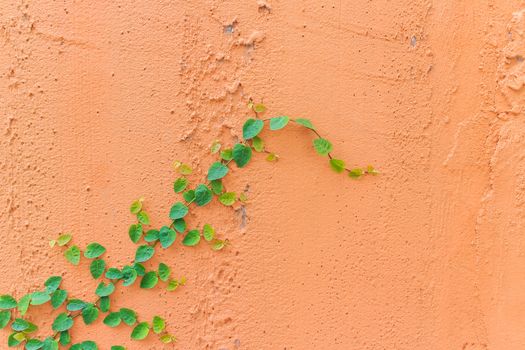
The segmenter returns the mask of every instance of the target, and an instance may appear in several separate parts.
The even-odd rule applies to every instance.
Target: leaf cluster
[[[332,157],[333,144],[321,136],[310,120],[302,118],[291,118],[285,115],[265,119],[260,117],[268,110],[264,104],[251,101],[248,106],[255,116],[246,120],[242,127],[242,140],[229,147],[224,147],[218,140],[211,143],[210,152],[215,158],[208,167],[205,181],[192,184],[193,169],[191,165],[176,160],[172,165],[178,175],[173,182],[173,191],[179,197],[169,209],[167,224],[155,226],[145,208],[145,198],[141,197],[131,203],[129,210],[136,220],[128,228],[128,236],[131,242],[137,245],[133,259],[123,266],[111,266],[106,255],[107,249],[98,242],[90,242],[83,248],[73,242],[73,235],[65,232],[49,242],[50,246],[61,248],[65,259],[74,265],[88,265],[90,274],[97,282],[93,301],[73,297],[62,285],[62,276],[52,276],[45,280],[41,289],[22,296],[18,299],[10,295],[0,295],[0,329],[9,327],[11,332],[7,340],[8,347],[23,347],[27,350],[57,350],[62,346],[74,350],[98,350],[96,342],[89,340],[73,343],[70,331],[80,319],[86,326],[100,322],[111,328],[130,326],[130,338],[139,341],[155,334],[162,343],[176,342],[176,338],[167,331],[166,320],[158,315],[148,320],[141,319],[132,308],[112,308],[112,299],[119,285],[126,287],[136,285],[144,290],[161,287],[172,293],[187,282],[185,277],[176,278],[168,265],[156,258],[158,252],[173,248],[177,242],[186,247],[208,246],[215,251],[221,251],[230,244],[228,239],[219,238],[215,228],[207,223],[199,227],[191,223],[192,209],[209,205],[215,201],[223,206],[237,208],[248,203],[247,191],[227,191],[227,177],[238,169],[245,168],[257,154],[265,154],[266,160],[272,162],[279,160],[279,155],[268,150],[262,136],[266,127],[271,131],[281,130],[294,124],[312,133],[315,137],[312,141],[313,150],[319,155],[328,158],[330,168],[337,173],[346,173],[351,179],[358,179],[365,175],[374,175],[378,173],[372,166],[347,168],[345,161]],[[29,308],[36,308],[48,303],[57,313],[51,324],[52,336],[39,337],[39,328],[26,317]],[[110,350],[125,350],[124,346],[114,345]]]

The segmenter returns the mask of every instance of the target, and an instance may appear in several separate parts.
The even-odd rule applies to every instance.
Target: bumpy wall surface
[[[85,261],[78,269],[65,262],[58,250],[49,250],[48,241],[62,231],[72,231],[78,244],[97,241],[110,249],[107,260],[113,265],[126,264],[136,249],[127,237],[127,228],[133,219],[128,210],[130,202],[144,194],[155,225],[166,223],[168,209],[178,197],[172,192],[172,160],[186,161],[198,169],[191,179],[201,179],[212,160],[208,148],[215,139],[234,143],[248,113],[246,106],[249,97],[266,102],[270,114],[310,118],[335,147],[335,152],[353,165],[373,164],[384,174],[357,182],[333,173],[311,149],[311,134],[293,126],[280,133],[264,134],[268,146],[282,157],[275,165],[260,159],[229,178],[228,187],[240,190],[247,188],[251,204],[231,210],[217,204],[195,211],[190,220],[195,224],[212,223],[233,245],[218,254],[203,246],[194,249],[178,246],[160,254],[178,275],[188,276],[188,285],[174,293],[119,288],[117,306],[132,306],[148,318],[157,313],[168,318],[169,328],[181,339],[175,348],[236,350],[311,349],[502,350],[525,349],[525,2],[516,0],[440,1],[416,0],[289,1],[281,0],[98,1],[2,0],[0,8],[0,290],[21,297],[27,290],[39,288],[48,275],[64,274],[66,288],[88,300],[96,287]],[[76,329],[77,340],[95,338],[104,349],[119,342],[133,349],[172,349],[150,340],[140,344],[129,341],[129,327],[121,326],[113,331],[101,324]],[[53,310],[41,306],[32,319],[47,330]]]

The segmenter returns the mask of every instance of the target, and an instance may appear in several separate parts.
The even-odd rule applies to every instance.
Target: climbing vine
[[[188,179],[193,170],[189,164],[174,161],[174,167],[180,176],[173,182],[173,190],[182,197],[169,211],[170,223],[157,229],[150,227],[150,217],[144,207],[144,198],[138,199],[131,204],[130,212],[137,219],[128,229],[129,240],[138,245],[133,259],[126,266],[110,267],[104,259],[106,248],[96,242],[90,243],[82,249],[73,242],[73,236],[67,232],[50,241],[50,246],[62,249],[65,259],[76,266],[82,258],[90,260],[89,269],[91,276],[100,281],[90,301],[77,298],[61,287],[62,277],[53,275],[46,280],[41,290],[28,293],[17,300],[12,295],[0,295],[0,328],[10,327],[12,331],[7,340],[8,347],[22,346],[27,350],[57,350],[61,345],[72,350],[95,350],[99,348],[93,340],[72,341],[71,330],[79,316],[87,326],[101,318],[105,325],[112,328],[124,324],[130,327],[130,338],[139,341],[153,334],[163,343],[175,342],[176,338],[169,332],[164,318],[158,315],[149,320],[144,320],[131,308],[112,309],[111,298],[118,286],[127,287],[136,283],[139,278],[139,288],[150,289],[161,286],[171,292],[186,284],[185,276],[175,277],[170,267],[162,261],[153,269],[150,262],[158,249],[169,249],[176,241],[179,235],[183,246],[192,247],[204,241],[215,251],[220,251],[229,245],[228,239],[218,238],[212,225],[206,224],[199,228],[191,227],[186,219],[192,205],[199,207],[207,205],[215,198],[224,206],[232,206],[238,201],[245,203],[248,199],[245,192],[238,193],[226,191],[223,181],[229,172],[232,161],[238,169],[246,167],[251,160],[254,152],[266,154],[266,160],[273,162],[280,158],[276,153],[268,151],[260,134],[267,125],[270,131],[280,130],[292,124],[310,131],[315,137],[312,143],[315,152],[327,158],[329,166],[337,173],[346,173],[350,178],[357,179],[365,175],[374,175],[378,173],[372,166],[348,168],[343,160],[332,157],[332,143],[321,136],[310,120],[301,118],[294,119],[287,116],[280,116],[266,119],[260,117],[267,109],[262,103],[254,103],[250,100],[248,106],[254,116],[245,121],[242,131],[243,139],[230,148],[225,148],[217,141],[211,145],[211,153],[217,157],[208,169],[206,181],[192,188]],[[53,320],[49,336],[40,339],[34,335],[38,329],[37,325],[29,321],[27,315],[29,309],[48,303],[59,313]],[[110,350],[124,350],[124,346],[114,345]]]

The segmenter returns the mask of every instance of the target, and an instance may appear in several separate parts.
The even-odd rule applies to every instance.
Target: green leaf
[[[379,174],[379,170],[378,172],[373,166],[369,165],[368,165],[366,170],[367,174],[373,175],[374,176]]]
[[[141,340],[145,339],[148,335],[150,330],[149,325],[147,322],[143,322],[141,323],[140,323],[136,326],[135,327],[132,332],[131,337],[134,340]]]
[[[233,158],[233,156],[232,149],[226,149],[222,151],[221,150],[220,156],[223,160],[228,161],[232,160]]]
[[[249,119],[244,123],[243,128],[243,138],[246,140],[250,139],[258,135],[262,130],[264,126],[264,122],[262,120],[256,119]]]
[[[275,117],[270,119],[270,130],[278,130],[283,128],[287,125],[289,121],[289,117],[287,116],[278,116],[280,117]]]
[[[36,332],[38,330],[38,326],[34,325],[36,324],[30,323],[29,324],[29,328],[24,331],[25,334],[28,334]]]
[[[97,344],[94,343],[96,342],[89,340],[87,340],[82,342],[82,350],[98,350],[98,348]]]
[[[87,341],[82,342],[82,350],[98,350],[98,347],[95,342],[89,340]]]
[[[42,348],[43,346],[43,342],[37,339],[31,339],[27,341],[25,346],[25,350],[37,350]]]
[[[142,211],[137,214],[137,218],[139,222],[145,225],[149,225],[150,224],[150,220],[149,215],[144,211]]]
[[[165,249],[171,246],[174,242],[176,238],[176,232],[168,227],[164,226],[160,229],[159,234],[159,240],[161,244],[161,246]]]
[[[227,240],[215,240],[212,245],[212,249],[215,251],[217,251],[221,250],[226,246],[227,242]]]
[[[123,285],[125,286],[129,286],[133,284],[137,278],[137,271],[134,269],[128,266],[125,266],[122,271],[123,275],[122,280],[123,278]]]
[[[158,316],[154,316],[152,323],[154,333],[159,334],[164,331],[166,324],[165,320],[162,318]]]
[[[27,334],[35,332],[38,330],[38,326],[37,326],[34,324],[30,322],[29,323],[29,327],[23,332]]]
[[[155,251],[154,247],[147,245],[142,245],[137,248],[135,256],[135,261],[138,262],[143,262],[147,261],[152,258],[153,254],[154,256]]]
[[[17,346],[21,343],[26,339],[24,334],[22,333],[12,333],[8,338],[8,345],[9,347],[13,347]]]
[[[317,138],[313,140],[313,142],[314,148],[319,155],[323,155],[324,156],[329,154],[332,150],[332,145],[328,140],[321,138]]]
[[[109,296],[105,296],[107,297],[101,297],[100,300],[99,305],[100,311],[104,312],[108,312],[110,308],[110,300]]]
[[[71,343],[71,337],[69,331],[63,331],[65,332],[60,332],[60,334],[59,341],[61,345],[65,346]]]
[[[53,331],[60,332],[68,330],[72,327],[74,322],[72,318],[70,317],[65,313],[62,313],[57,316],[53,322],[52,327]]]
[[[98,279],[104,273],[106,265],[105,261],[101,259],[96,259],[91,262],[90,266],[90,270],[91,274],[94,279]]]
[[[71,241],[72,237],[72,235],[70,234],[63,234],[59,236],[56,241],[59,246],[63,246],[67,244]]]
[[[192,167],[187,164],[181,164],[179,168],[178,167],[179,173],[181,173],[183,175],[190,175],[192,172]]]
[[[130,207],[130,212],[135,215],[139,213],[141,211],[142,207],[142,201],[138,200],[137,200],[133,202]]]
[[[173,226],[176,231],[181,233],[185,231],[186,229],[186,223],[184,219],[178,219],[173,221]]]
[[[165,344],[171,343],[177,340],[176,339],[173,335],[168,334],[164,334],[160,336],[160,338],[161,342]]]
[[[248,200],[248,198],[245,192],[241,192],[239,195],[239,201],[243,202],[241,203],[246,203]]]
[[[0,311],[0,329],[1,329],[5,328],[10,321],[11,315],[11,311],[7,310],[2,310],[4,311]]]
[[[117,268],[109,268],[106,273],[105,277],[109,279],[121,279],[123,276],[122,272]]]
[[[184,191],[183,196],[184,200],[188,203],[190,203],[194,201],[195,197],[195,191],[193,190],[189,190],[185,192]]]
[[[18,309],[22,317],[23,316],[26,314],[26,313],[30,304],[31,299],[32,297],[32,293],[30,293],[25,295],[19,300],[18,305]]]
[[[68,349],[71,350],[82,350],[82,344],[80,343],[78,343],[73,345]]]
[[[146,272],[146,268],[143,264],[139,263],[135,262],[137,263],[133,263],[133,266],[132,266],[135,271],[137,271],[137,276],[144,276],[144,275]]]
[[[68,293],[64,290],[55,290],[51,296],[51,304],[54,309],[56,309],[62,305],[67,298]]]
[[[236,200],[236,194],[233,192],[228,192],[219,196],[219,200],[222,204],[226,206],[230,206],[234,204]]]
[[[167,287],[167,290],[171,292],[177,289],[179,285],[179,282],[175,280],[170,280]]]
[[[187,206],[180,202],[176,202],[171,208],[169,216],[172,220],[180,219],[186,216],[187,215],[189,210]]]
[[[153,242],[159,239],[159,231],[154,229],[150,229],[152,230],[148,230],[144,237],[144,240],[147,242]]]
[[[242,144],[236,144],[233,149],[233,159],[239,168],[243,168],[250,160],[252,156],[252,152],[251,148],[246,146]]]
[[[211,189],[214,194],[218,195],[222,193],[223,189],[223,185],[221,180],[214,180],[210,182]]]
[[[1,295],[0,298],[0,309],[11,309],[16,307],[17,305],[17,303],[15,299],[9,295]]]
[[[137,243],[140,239],[142,235],[143,231],[142,225],[140,224],[132,224],[129,229],[129,236],[131,240],[133,243]]]
[[[27,339],[26,334],[21,332],[19,333],[14,333],[14,337],[16,340],[23,341]]]
[[[206,223],[203,227],[203,236],[206,241],[210,241],[214,238],[215,234],[215,231],[211,225],[207,224]]]
[[[52,293],[56,290],[57,290],[60,285],[61,281],[62,281],[62,277],[58,276],[52,276],[45,281],[44,285],[46,288],[46,292],[48,293]]]
[[[107,286],[104,282],[101,282],[97,287],[95,293],[98,296],[103,297],[111,295],[114,292],[115,288],[114,284],[112,282],[108,282]]]
[[[83,309],[82,312],[82,317],[86,325],[90,325],[91,324],[97,319],[99,315],[99,311],[97,307],[93,305],[89,305]]]
[[[199,230],[190,230],[186,235],[183,240],[183,245],[188,246],[194,246],[198,244],[200,240],[200,234]]]
[[[262,113],[266,111],[266,106],[264,104],[260,103],[253,105],[253,110],[258,113]]]
[[[160,262],[158,270],[159,277],[162,281],[166,282],[170,276],[171,270],[166,264]]]
[[[84,253],[85,258],[94,259],[99,257],[106,252],[106,248],[103,247],[103,246],[98,243],[91,243],[86,247],[86,251]]]
[[[211,191],[206,185],[202,184],[200,184],[195,190],[195,203],[199,206],[203,206],[207,204],[212,200],[213,196]]]
[[[340,173],[344,171],[345,169],[345,163],[343,160],[335,159],[330,159],[330,165],[333,170],[338,173]]]
[[[219,151],[221,147],[221,146],[220,142],[216,140],[217,141],[214,141],[210,148],[211,154],[215,154],[215,153],[219,152]]]
[[[122,321],[126,324],[130,326],[134,325],[137,320],[137,316],[136,312],[130,309],[126,308],[121,308],[119,311],[120,317]]]
[[[279,156],[278,155],[274,153],[270,153],[266,158],[266,160],[270,162],[274,162],[278,160]]]
[[[64,252],[64,255],[67,260],[74,265],[78,265],[80,261],[80,257],[81,253],[79,248],[75,245],[73,245]]]
[[[126,350],[126,348],[122,346],[113,346],[112,345],[111,350]]]
[[[41,305],[48,302],[51,298],[49,294],[46,292],[34,292],[33,294],[32,292],[31,305]]]
[[[24,331],[29,328],[29,322],[25,320],[20,318],[16,318],[11,325],[11,329],[12,327],[13,331],[20,332]]]
[[[140,285],[141,288],[146,289],[150,289],[154,287],[155,287],[158,282],[158,277],[156,272],[154,271],[150,271],[145,274],[142,279]]]
[[[67,307],[66,307],[68,311],[77,311],[81,310],[87,306],[89,304],[79,299],[72,299],[68,301]]]
[[[174,190],[175,193],[179,193],[185,190],[189,182],[186,178],[182,177],[180,178],[179,178],[175,181],[173,186]]]
[[[297,118],[299,119],[295,119],[295,122],[309,129],[314,130],[316,129],[314,127],[310,120],[302,118]]]
[[[134,263],[132,267],[134,268],[137,273],[138,276],[143,276],[145,274],[146,270],[144,265],[140,263],[136,262],[137,263]]]
[[[264,143],[262,139],[258,136],[257,136],[252,139],[252,146],[256,152],[263,152],[264,150]]]
[[[210,181],[222,179],[225,175],[226,176],[229,170],[228,167],[220,162],[214,162],[210,167],[208,171],[207,179]]]
[[[360,178],[363,174],[363,170],[359,168],[353,168],[355,169],[351,169],[348,173],[349,177],[356,179]]]
[[[111,312],[104,318],[103,323],[110,327],[116,327],[121,324],[121,319],[120,312]]]

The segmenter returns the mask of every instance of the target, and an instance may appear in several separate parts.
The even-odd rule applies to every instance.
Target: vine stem
[[[307,128],[306,129],[314,133],[318,138],[323,139],[322,135],[316,130],[315,129]],[[332,154],[330,152],[326,154],[328,156],[330,160],[333,160],[334,159]],[[266,118],[264,119],[260,119],[264,122],[268,122],[272,119],[270,118]],[[367,169],[363,169],[363,174],[370,174],[370,173]],[[348,168],[345,167],[344,170],[348,171],[346,172],[351,172],[352,170]],[[291,118],[289,120],[297,124],[298,124],[297,121]],[[255,114],[258,119],[258,113],[254,111]],[[267,153],[272,153],[270,152],[264,151]]]
[[[74,319],[82,315],[83,309],[75,311],[67,311],[67,317]],[[253,106],[251,108],[255,116],[255,119],[261,120],[263,123],[270,122],[272,118],[260,119],[260,113],[263,113],[265,111],[257,112]],[[307,127],[307,129],[314,133],[317,138],[323,139],[322,135],[316,130],[312,127]],[[242,139],[239,143],[253,147],[253,140],[246,140]],[[100,309],[99,305],[102,299],[103,298],[99,296],[96,301],[91,305],[93,305]],[[149,243],[147,244],[154,247],[161,241],[156,239],[154,242]],[[360,169],[362,172],[362,174],[369,174],[373,172],[366,169]],[[331,153],[332,152],[327,152],[326,156],[327,155],[330,160],[334,160],[334,158]],[[52,337],[55,339],[60,336],[61,332],[55,332]],[[225,161],[224,159],[219,160],[227,166],[232,160]],[[297,124],[303,125],[293,118],[289,118],[289,120]],[[350,173],[354,170],[344,167],[343,169]],[[195,200],[195,198],[187,203],[188,208]],[[272,153],[263,148],[262,152],[269,154],[273,154]],[[115,288],[121,280],[120,279],[114,282]],[[169,227],[174,229],[174,222],[172,222]],[[207,186],[211,186],[211,182],[207,182]],[[133,264],[137,261],[132,261],[131,264]],[[250,99],[250,103],[253,103],[252,99]],[[137,322],[140,323],[137,316]],[[113,284],[113,281],[108,282]],[[65,246],[68,247],[67,243]]]

